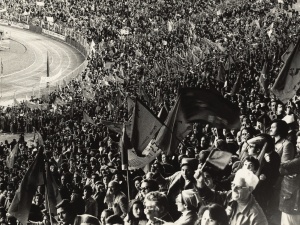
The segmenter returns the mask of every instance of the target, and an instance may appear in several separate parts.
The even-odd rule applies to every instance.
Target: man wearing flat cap
[[[166,178],[163,178],[161,175],[157,180],[159,183],[164,185],[168,188],[167,195],[170,207],[170,213],[174,220],[176,220],[179,218],[180,214],[177,210],[176,203],[175,205],[176,198],[181,191],[189,189],[194,189],[195,187],[196,181],[194,177],[194,173],[198,166],[198,160],[194,158],[182,158],[180,166],[181,170]]]

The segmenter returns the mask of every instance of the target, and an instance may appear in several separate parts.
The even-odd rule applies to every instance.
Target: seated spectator
[[[202,211],[200,215],[201,221],[195,224],[202,225],[210,224],[223,225],[227,225],[229,224],[229,220],[225,210],[221,205],[215,204],[211,204],[206,206],[202,209]]]
[[[147,223],[147,219],[145,214],[144,211],[144,206],[142,202],[138,200],[134,200],[130,202],[130,207],[127,215],[124,219],[124,224],[127,225],[144,225]]]

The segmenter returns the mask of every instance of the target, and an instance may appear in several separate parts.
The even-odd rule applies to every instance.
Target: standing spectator
[[[92,194],[93,192],[92,187],[87,185],[87,186],[84,187],[83,191],[83,198],[85,202],[85,209],[84,213],[87,214],[97,217],[98,217],[98,205],[96,201],[92,198]]]

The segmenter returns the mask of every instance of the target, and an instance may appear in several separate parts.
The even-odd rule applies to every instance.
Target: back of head
[[[113,215],[109,216],[106,220],[106,225],[115,225],[113,224],[119,225],[124,224],[124,222],[122,218],[120,216],[116,215]]]
[[[168,211],[168,202],[167,197],[164,193],[157,191],[153,191],[146,194],[145,199],[145,201],[152,201],[156,202],[157,207],[158,207],[161,214],[163,214]]]
[[[74,222],[74,225],[100,225],[100,220],[99,222],[98,218],[88,214],[83,214],[81,215],[77,215]]]

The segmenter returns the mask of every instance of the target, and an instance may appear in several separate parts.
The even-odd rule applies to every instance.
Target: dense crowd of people
[[[75,39],[79,33],[91,46],[87,67],[79,76],[42,99],[32,95],[32,102],[49,105],[47,109],[32,109],[24,102],[14,106],[0,107],[0,131],[7,133],[20,133],[20,139],[9,142],[0,143],[1,170],[0,179],[0,224],[14,224],[18,222],[8,211],[23,176],[35,158],[40,146],[25,139],[23,133],[39,132],[44,140],[45,160],[59,188],[61,200],[56,206],[57,211],[53,219],[48,213],[44,187],[40,185],[34,197],[27,223],[46,224],[60,222],[64,224],[160,224],[171,223],[188,225],[201,224],[300,224],[300,171],[299,166],[300,142],[298,110],[300,106],[298,94],[285,105],[274,95],[268,91],[284,63],[286,50],[299,39],[299,26],[300,18],[298,12],[292,9],[293,1],[249,0],[229,1],[209,0],[203,1],[181,0],[149,0],[97,1],[93,0],[45,1],[41,5],[31,0],[1,0],[0,5],[7,10],[0,17],[12,20],[23,21],[50,29]],[[194,87],[217,90],[240,109],[241,129],[217,129],[208,123],[194,123],[190,133],[170,155],[163,153],[147,168],[131,170],[128,176],[122,171],[119,144],[121,134],[104,125],[103,121],[122,123],[129,120],[132,114],[131,107],[127,102],[127,98],[140,98],[156,115],[163,106],[169,111],[175,103],[180,87]],[[205,161],[214,149],[232,153],[231,162],[222,171]],[[6,158],[17,144],[20,152],[12,169],[7,167]],[[83,119],[83,111],[93,119],[95,126]],[[266,78],[264,82],[260,82],[262,72]]]

